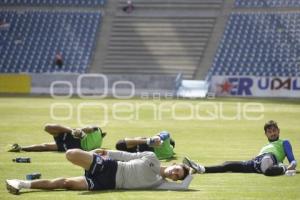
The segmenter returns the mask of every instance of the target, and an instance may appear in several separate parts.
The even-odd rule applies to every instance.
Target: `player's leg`
[[[278,163],[275,156],[271,154],[267,154],[263,156],[260,162],[260,166],[261,172],[267,176],[275,176],[284,174],[286,170],[286,168],[284,165],[280,165],[276,164]]]
[[[58,178],[50,180],[37,180],[31,181],[19,180],[13,179],[15,180],[6,180],[6,186],[8,191],[13,194],[19,194],[19,191],[24,188],[25,189],[45,189],[50,190],[57,189],[78,190],[87,190],[88,186],[86,180],[84,176],[79,176],[81,177],[62,178]]]
[[[91,165],[93,161],[93,153],[84,151],[80,149],[71,149],[66,152],[66,157],[70,162],[83,168],[86,170],[89,170]]]
[[[128,139],[124,139],[120,140],[117,142],[115,148],[116,146],[116,149],[120,151],[124,151],[133,153],[137,152],[137,143],[129,142],[128,143]]]
[[[254,173],[255,171],[253,167],[253,163],[250,162],[252,161],[226,161],[221,165],[209,166],[205,166],[205,173],[220,173],[229,172],[246,173]]]
[[[183,159],[183,163],[188,165],[189,166],[194,170],[194,173],[215,173],[234,172],[247,173],[251,173],[255,172],[253,166],[253,162],[251,161],[228,161],[222,164],[223,165],[207,166],[203,166],[193,161],[186,157]]]
[[[21,150],[29,152],[33,152],[50,151],[56,151],[58,150],[57,146],[55,142],[51,143],[48,143],[38,144],[26,146],[22,146],[21,149]]]
[[[86,180],[84,176],[80,176],[78,177],[64,178],[60,178],[49,180],[35,180],[31,182],[31,189],[58,189],[77,190],[86,190],[87,188],[87,184]]]
[[[55,124],[46,124],[44,128],[45,131],[50,134],[54,136],[58,136],[59,134],[70,133],[72,132],[72,129],[69,127],[64,126]]]
[[[33,144],[35,145],[22,146],[18,144],[13,144],[8,151],[11,152],[18,152],[22,151],[33,152],[50,151],[57,151],[58,149],[57,145],[53,141],[53,143]]]
[[[269,176],[274,176],[283,175],[286,171],[285,167],[284,166],[280,166],[276,165],[276,166],[269,167],[265,172],[263,172],[264,175]]]

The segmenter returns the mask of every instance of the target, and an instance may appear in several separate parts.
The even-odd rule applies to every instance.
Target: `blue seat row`
[[[300,20],[300,13],[234,13],[230,16],[224,31],[223,37],[220,43],[211,68],[209,72],[208,76],[217,75],[250,75],[273,76],[300,76],[300,23],[296,23]]]
[[[6,73],[25,72],[29,72],[36,73],[57,71],[82,73],[86,72],[90,64],[92,53],[95,47],[96,36],[101,24],[101,12],[70,12],[28,11],[20,13],[16,11],[0,11],[0,18],[2,25],[0,25],[0,72]],[[59,67],[55,65],[55,58],[58,53],[61,54],[63,61],[63,67]]]
[[[300,7],[300,1],[298,0],[235,0],[235,6],[238,7],[262,7],[260,8],[269,7]]]
[[[105,5],[106,1],[107,0],[1,0],[0,3],[0,5],[33,5],[52,6],[101,6]]]

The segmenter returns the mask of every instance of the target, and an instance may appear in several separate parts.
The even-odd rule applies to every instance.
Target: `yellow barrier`
[[[16,74],[1,74],[0,77],[0,93],[30,93],[31,89],[31,77],[28,75],[24,74],[20,75]]]

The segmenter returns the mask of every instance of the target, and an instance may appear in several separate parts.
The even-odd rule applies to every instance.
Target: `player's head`
[[[264,126],[264,128],[265,134],[270,142],[277,141],[279,138],[280,129],[278,127],[277,122],[276,122],[272,120],[271,120],[267,122],[266,122]]]
[[[174,181],[181,180],[185,179],[185,178],[189,173],[189,167],[183,164],[174,164],[169,166],[164,169],[164,175],[165,177],[170,179]]]

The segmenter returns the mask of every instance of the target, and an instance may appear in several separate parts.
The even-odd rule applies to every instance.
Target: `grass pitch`
[[[48,123],[59,123],[74,127],[86,124],[100,124],[108,134],[103,143],[103,147],[114,149],[115,142],[119,139],[129,136],[147,136],[152,135],[162,130],[169,130],[176,142],[176,159],[169,161],[163,161],[163,164],[169,164],[173,162],[180,162],[185,155],[206,165],[219,164],[227,160],[247,160],[255,156],[267,141],[263,132],[263,126],[266,121],[272,119],[278,121],[281,131],[281,137],[290,139],[296,159],[300,162],[300,101],[287,100],[235,99],[200,100],[140,100],[136,99],[128,100],[105,99],[97,100],[72,99],[60,100],[49,98],[27,97],[0,97],[0,149],[1,153],[0,162],[0,199],[28,199],[32,200],[51,199],[70,199],[74,200],[95,199],[164,199],[186,199],[217,200],[226,199],[231,200],[268,199],[277,200],[300,199],[300,175],[292,176],[268,177],[257,174],[237,174],[229,173],[196,175],[190,186],[190,191],[183,192],[175,191],[148,191],[138,190],[126,191],[122,190],[93,192],[83,191],[64,191],[22,190],[20,196],[13,196],[6,191],[5,180],[15,178],[24,179],[26,174],[34,172],[40,172],[43,178],[49,178],[78,176],[83,174],[83,170],[69,163],[62,153],[49,152],[39,153],[10,153],[6,152],[7,147],[14,142],[24,145],[53,141],[52,137],[43,131],[43,124]],[[31,157],[32,164],[13,163],[12,158],[21,157]]]

